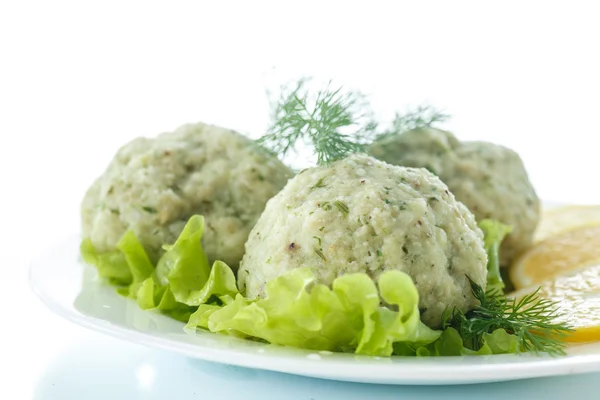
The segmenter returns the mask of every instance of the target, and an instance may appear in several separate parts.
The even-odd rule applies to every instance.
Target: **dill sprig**
[[[399,134],[413,129],[431,127],[439,123],[445,122],[450,119],[450,115],[446,114],[430,105],[420,105],[414,109],[410,110],[405,113],[396,113],[393,121],[391,127],[387,130],[377,135],[377,139],[381,139]]]
[[[515,335],[518,339],[518,351],[545,352],[552,355],[565,355],[565,344],[563,340],[573,329],[566,324],[554,322],[559,315],[556,303],[538,296],[539,289],[519,299],[508,298],[499,291],[487,292],[469,278],[473,295],[480,303],[477,307],[466,313],[455,310],[444,317],[446,327],[451,326],[459,332],[466,346],[477,351],[483,344],[484,334],[491,333],[497,329],[504,329],[507,333]]]
[[[342,87],[332,88],[331,82],[322,89],[315,91],[309,90],[307,86],[308,78],[302,78],[291,86],[282,86],[279,98],[271,103],[271,124],[265,135],[258,140],[259,144],[282,158],[292,151],[297,151],[299,143],[310,145],[317,158],[317,165],[326,165],[333,161],[341,159],[353,153],[365,152],[367,146],[375,140],[395,135],[420,127],[429,127],[448,120],[450,116],[429,105],[421,105],[404,113],[397,113],[390,127],[380,132],[374,119],[371,108],[364,95],[357,91],[346,90]]]
[[[296,149],[297,144],[301,142],[310,142],[317,157],[317,165],[325,165],[333,161],[343,158],[352,153],[363,152],[367,143],[371,141],[374,135],[377,125],[371,115],[370,107],[362,94],[352,91],[344,91],[342,87],[331,89],[331,82],[323,89],[313,93],[306,87],[307,78],[299,80],[293,88],[283,86],[279,99],[272,103],[272,122],[267,133],[257,141],[276,154],[283,156]]]

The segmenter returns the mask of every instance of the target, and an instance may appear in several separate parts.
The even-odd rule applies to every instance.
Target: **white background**
[[[306,74],[359,89],[371,95],[372,104],[383,119],[390,118],[395,110],[426,101],[446,110],[454,116],[446,126],[460,138],[489,140],[511,147],[521,154],[540,197],[557,201],[600,203],[597,150],[600,102],[600,15],[594,1],[425,1],[403,2],[381,1],[279,1],[198,2],[112,1],[92,2],[58,1],[0,1],[0,242],[3,246],[0,267],[1,341],[0,398],[29,398],[38,377],[52,357],[60,357],[61,346],[82,332],[51,316],[32,298],[23,282],[30,257],[64,235],[79,229],[79,203],[85,190],[95,176],[100,174],[118,147],[136,136],[158,134],[187,122],[202,121],[233,128],[256,137],[264,131],[268,121],[265,87]]]

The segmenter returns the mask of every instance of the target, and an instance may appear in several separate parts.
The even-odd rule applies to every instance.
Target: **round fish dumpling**
[[[456,158],[453,166],[455,171],[447,177],[444,173],[442,178],[451,189],[457,198],[465,204],[474,214],[478,220],[489,218],[498,220],[503,223],[512,226],[513,230],[504,240],[500,249],[500,261],[503,266],[509,266],[515,257],[530,247],[536,229],[540,219],[540,201],[530,181],[522,160],[515,151],[489,142],[463,142],[456,152]]]
[[[250,139],[232,130],[202,123],[183,125],[174,131],[163,133],[154,138],[136,138],[120,148],[102,175],[96,179],[86,193],[81,206],[83,236],[89,238],[98,251],[114,250],[120,238],[129,229],[133,230],[154,261],[162,254],[162,244],[174,243],[190,216],[197,214],[204,215],[206,222],[202,243],[209,260],[222,260],[235,269],[241,260],[248,235],[267,203],[286,183],[293,175],[290,169]]]
[[[462,203],[456,201],[454,196],[437,176],[422,168],[416,169],[391,165],[364,154],[355,154],[327,166],[307,169],[297,175],[270,201],[252,231],[246,244],[246,252],[238,270],[238,284],[249,298],[263,297],[266,283],[296,268],[311,267],[319,283],[330,285],[335,278],[347,273],[364,272],[376,280],[385,270],[400,270],[410,275],[419,291],[422,322],[434,328],[440,327],[443,311],[448,307],[468,311],[478,303],[473,297],[468,276],[485,289],[487,274],[487,256],[483,246],[483,234],[477,225],[474,217]]]
[[[515,257],[530,246],[540,218],[540,201],[529,178],[522,160],[516,152],[506,147],[483,141],[469,141],[461,142],[449,132],[431,128],[419,128],[398,135],[385,138],[371,145],[369,152],[374,157],[395,165],[426,168],[441,178],[448,186],[458,200],[465,204],[478,220],[487,219],[495,219],[514,228],[503,242],[500,251],[500,262],[502,266],[509,266]]]

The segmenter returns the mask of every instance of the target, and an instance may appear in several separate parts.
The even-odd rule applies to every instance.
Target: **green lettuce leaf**
[[[186,304],[192,306],[198,306],[207,303],[214,296],[220,299],[226,296],[232,297],[239,293],[236,282],[235,276],[232,270],[222,261],[215,261],[210,271],[209,277],[201,289],[190,291],[187,296],[181,298],[181,301]]]
[[[155,269],[150,260],[145,250],[132,231],[127,231],[122,237],[117,246],[117,247],[123,254],[125,258],[134,282],[142,282],[152,274]]]
[[[176,242],[163,245],[165,252],[154,266],[133,232],[129,231],[123,235],[115,251],[98,253],[88,238],[83,240],[80,249],[85,262],[95,265],[100,276],[116,286],[119,293],[132,299],[144,310],[159,312],[186,323],[186,330],[199,329],[282,345],[317,350],[341,351],[374,356],[388,356],[392,355],[419,356],[483,355],[517,352],[517,338],[501,329],[484,335],[481,346],[477,351],[467,348],[456,329],[448,327],[443,331],[432,330],[421,322],[418,305],[420,296],[410,276],[400,271],[385,271],[376,282],[364,273],[348,274],[337,278],[330,287],[317,283],[313,272],[308,268],[295,269],[267,283],[264,299],[246,299],[238,290],[234,273],[224,262],[216,261],[210,266],[201,245],[205,222],[203,216],[192,216]],[[480,223],[485,235],[485,247],[489,257],[488,287],[504,288],[499,272],[498,251],[500,244],[510,228],[495,221],[485,220]]]
[[[300,268],[291,271],[267,283],[265,299],[249,300],[238,293],[233,300],[221,308],[210,306],[200,307],[191,317],[187,327],[208,329],[213,332],[222,332],[244,337],[259,338],[275,344],[318,350],[351,351],[359,354],[388,356],[392,354],[394,341],[404,341],[424,344],[433,342],[440,336],[440,332],[431,330],[420,322],[418,306],[418,294],[410,277],[399,271],[388,271],[380,276],[378,290],[373,280],[363,273],[349,274],[339,277],[334,281],[331,289],[324,285],[315,283],[315,277],[309,268]],[[380,305],[381,300],[397,307],[397,312]]]
[[[480,222],[479,225],[484,234],[484,249],[486,250],[488,257],[488,262],[487,266],[488,270],[487,281],[487,291],[493,293],[494,291],[498,291],[502,292],[505,287],[500,271],[499,254],[500,246],[506,235],[507,235],[512,231],[512,227],[495,220],[485,219]]]
[[[514,335],[509,334],[503,329],[498,329],[490,334],[485,334],[483,340],[482,346],[476,351],[464,346],[463,339],[460,334],[455,328],[447,327],[442,333],[438,340],[428,345],[421,346],[405,342],[398,342],[394,343],[394,355],[407,356],[427,357],[434,356],[475,356],[499,354],[517,353],[518,338]]]
[[[179,302],[186,303],[189,298],[193,296],[193,292],[201,290],[208,279],[210,272],[210,267],[206,256],[201,245],[201,239],[203,234],[205,222],[204,217],[197,215],[193,215],[188,221],[180,235],[176,241],[172,246],[166,246],[167,250],[159,260],[155,272],[157,282],[162,286],[170,285],[172,291],[175,297]]]
[[[212,269],[202,248],[201,242],[205,221],[203,217],[197,215],[190,218],[176,242],[172,245],[164,246],[166,250],[159,260],[156,267],[146,268],[140,273],[132,268],[134,282],[130,287],[130,297],[137,298],[138,305],[145,310],[159,311],[187,323],[189,318],[199,305],[206,303],[213,296],[234,295],[238,292],[234,275],[230,268],[220,261],[215,262]],[[136,282],[136,275],[145,279],[141,282]],[[138,288],[133,286],[139,284]]]
[[[151,276],[142,283],[136,295],[138,305],[142,310],[157,311],[172,317],[183,322],[187,322],[195,309],[183,303],[177,302],[169,286],[163,286],[157,285],[154,279]]]
[[[400,342],[424,344],[433,342],[440,336],[440,332],[432,330],[421,322],[418,306],[419,298],[417,289],[409,275],[399,271],[386,271],[381,276],[378,282],[381,299],[388,305],[396,306],[398,311],[393,311],[388,308],[377,305],[376,312],[371,315],[371,319],[376,323],[370,337],[365,334],[362,335],[356,353],[391,355],[393,351],[393,342]],[[347,287],[347,296],[351,295],[353,287]]]
[[[132,276],[132,281],[128,287],[120,289],[118,293],[135,298],[139,289],[144,281],[152,275],[155,269],[150,260],[145,250],[135,235],[132,231],[127,231],[122,237],[117,246],[118,250],[120,250],[125,258],[127,265]]]
[[[484,344],[488,346],[493,354],[504,354],[515,353],[519,352],[519,341],[516,335],[507,333],[505,329],[495,329],[492,333],[488,333],[484,334],[483,340]]]
[[[494,353],[485,340],[479,350],[475,351],[464,346],[462,338],[457,330],[449,326],[443,333],[439,340],[432,345],[428,347],[429,355],[432,356],[461,356],[468,355],[472,356],[477,355],[490,355]]]
[[[132,231],[127,231],[121,238],[117,244],[117,250],[101,253],[97,252],[89,238],[85,238],[81,243],[80,250],[82,257],[85,262],[95,266],[100,277],[108,279],[110,283],[116,286],[120,286],[118,292],[126,296],[133,292],[135,293],[143,281],[153,273],[154,268],[145,250]]]
[[[187,322],[185,329],[188,330],[195,330],[197,327],[208,331],[208,321],[211,315],[215,312],[222,309],[222,306],[213,304],[203,304],[198,307],[196,311],[192,314]]]
[[[80,245],[80,252],[83,260],[87,263],[95,266],[100,277],[108,280],[110,284],[117,286],[127,286],[132,282],[133,278],[126,259],[125,255],[119,250],[101,253],[97,252],[89,238],[85,238]]]
[[[117,250],[98,254],[89,239],[84,239],[81,245],[81,253],[84,261],[95,266],[100,276],[108,279],[111,284],[118,286],[117,293],[136,300],[140,308],[144,310],[162,312],[184,322],[188,322],[189,317],[196,307],[212,299],[222,302],[219,297],[227,296],[231,297],[238,293],[235,277],[231,269],[221,261],[216,261],[211,269],[201,245],[201,241],[205,222],[202,216],[196,215],[190,218],[176,242],[172,245],[164,245],[165,251],[155,267],[143,247],[132,231],[127,231],[117,244]]]

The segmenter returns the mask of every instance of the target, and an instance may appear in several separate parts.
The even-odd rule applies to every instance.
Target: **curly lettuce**
[[[511,232],[513,228],[496,220],[486,219],[479,222],[480,229],[484,232],[484,248],[488,257],[487,270],[488,268],[487,281],[487,291],[492,293],[495,292],[501,293],[505,288],[505,284],[502,279],[499,258],[499,249],[505,237]]]
[[[440,356],[496,354],[516,351],[515,337],[500,329],[485,335],[483,344],[477,352],[465,347],[459,332],[451,327],[442,330],[434,330],[421,323],[419,309],[419,294],[410,276],[400,271],[385,271],[376,282],[364,273],[349,274],[336,278],[331,287],[318,283],[310,268],[295,269],[267,283],[264,299],[248,299],[238,290],[234,273],[224,262],[216,261],[210,265],[202,248],[201,241],[204,230],[204,217],[196,215],[191,217],[176,242],[163,246],[165,252],[154,266],[134,233],[130,231],[124,234],[114,252],[97,253],[89,239],[84,239],[80,248],[83,260],[97,268],[98,275],[117,287],[117,292],[132,299],[143,310],[159,312],[186,323],[185,329],[194,331],[198,329],[281,345],[316,350],[325,350],[375,356]],[[507,231],[504,225],[486,222],[481,225],[486,235],[486,250],[493,255]],[[491,257],[490,284],[498,286],[501,279],[495,273],[495,258]]]
[[[412,280],[404,273],[397,271],[388,271],[380,277],[377,288],[373,280],[363,273],[345,275],[336,279],[331,288],[317,283],[312,271],[307,268],[298,268],[267,283],[265,299],[249,300],[238,293],[233,300],[221,308],[203,307],[194,313],[188,323],[187,328],[203,328],[215,332],[235,333],[239,336],[259,338],[275,344],[318,350],[341,351],[351,351],[359,354],[389,356],[393,353],[393,343],[399,341],[424,344],[433,342],[440,336],[440,332],[431,330],[421,322],[418,307],[418,294]],[[398,311],[379,305],[381,300],[394,306]]]

